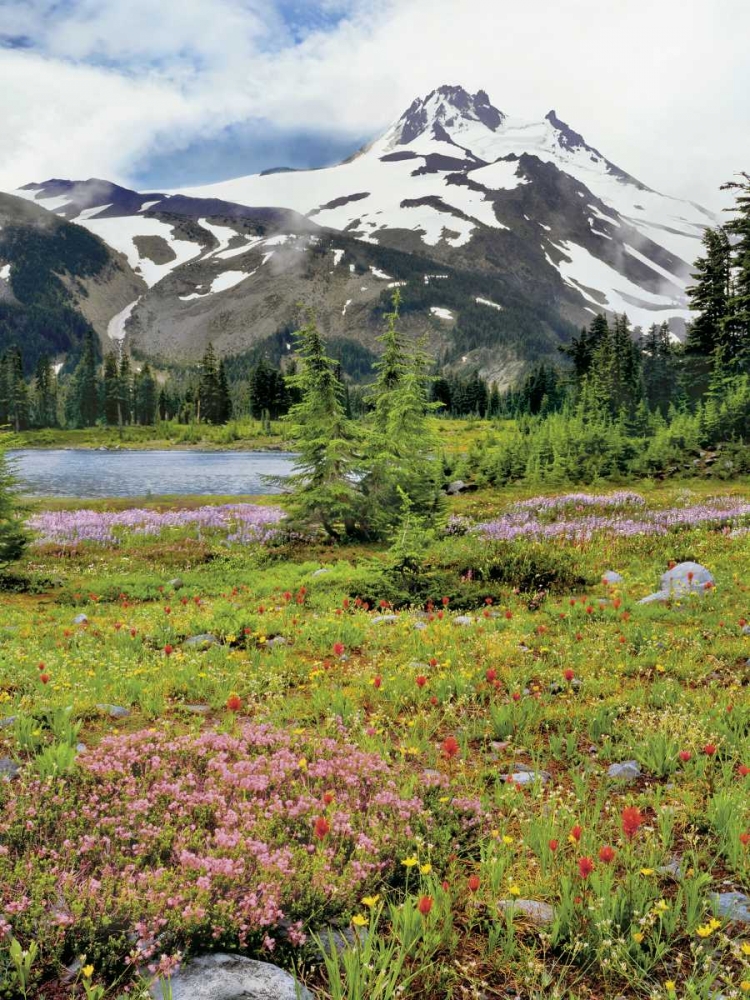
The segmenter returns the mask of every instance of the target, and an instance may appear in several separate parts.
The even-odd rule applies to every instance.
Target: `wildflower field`
[[[750,485],[687,484],[541,497],[479,492],[455,498],[447,527],[417,539],[418,559],[397,546],[327,546],[285,533],[281,507],[245,502],[37,510],[30,518],[34,541],[0,599],[0,997],[165,997],[181,965],[206,952],[235,952],[282,966],[318,1000],[505,998],[739,998],[750,991]],[[691,576],[688,591],[643,604],[672,564],[705,566],[711,580]]]

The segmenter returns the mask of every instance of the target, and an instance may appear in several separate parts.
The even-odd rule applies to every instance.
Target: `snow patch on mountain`
[[[440,307],[430,307],[430,313],[437,318],[446,321],[452,321],[454,318],[452,311],[446,308]]]
[[[616,313],[626,313],[633,324],[645,328],[654,323],[659,323],[673,319],[689,320],[691,313],[672,297],[649,292],[622,275],[613,267],[596,257],[583,247],[569,241],[551,245],[564,256],[557,265],[548,257],[549,262],[555,266],[566,283],[578,289],[585,299],[595,305],[599,311],[603,308]]]
[[[108,324],[107,333],[110,339],[119,342],[123,340],[125,336],[125,327],[134,310],[140,299],[140,297],[128,305],[120,312],[111,319]]]
[[[102,239],[107,244],[125,255],[134,271],[142,276],[148,286],[152,287],[178,267],[200,255],[204,251],[201,244],[177,238],[174,234],[172,226],[157,219],[133,215],[102,219],[96,218],[84,220],[83,225]],[[172,260],[158,265],[139,252],[134,239],[148,236],[158,236],[166,242],[175,256]]]
[[[189,301],[197,299],[204,299],[211,295],[223,292],[235,287],[256,273],[257,269],[249,272],[235,271],[224,272],[214,277],[207,291],[203,292],[194,292],[187,295],[179,297],[181,301]]]

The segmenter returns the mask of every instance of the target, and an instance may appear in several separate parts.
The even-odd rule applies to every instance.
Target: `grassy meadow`
[[[411,541],[420,558],[403,559],[404,546],[329,546],[287,537],[276,528],[275,497],[238,506],[228,498],[34,505],[35,542],[5,582],[0,613],[0,757],[12,780],[0,780],[0,957],[0,997],[143,997],[156,976],[167,982],[180,960],[209,951],[237,951],[290,969],[318,1000],[506,998],[737,998],[750,991],[750,745],[750,506],[750,483],[710,484],[702,480],[528,501],[531,491],[477,492],[453,499],[448,528]],[[641,604],[671,564],[688,560],[709,568],[716,584],[672,601]],[[472,446],[468,421],[445,440],[446,449]],[[345,931],[349,942],[340,952],[325,944],[330,929]],[[605,571],[616,571],[623,580],[605,584]]]

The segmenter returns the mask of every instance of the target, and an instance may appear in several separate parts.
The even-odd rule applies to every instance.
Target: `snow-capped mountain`
[[[445,86],[414,102],[384,134],[342,164],[327,169],[273,171],[174,192],[141,194],[100,181],[48,181],[15,192],[90,230],[123,255],[150,289],[112,321],[110,337],[128,336],[139,350],[156,355],[194,356],[210,338],[223,353],[233,353],[288,326],[299,298],[313,305],[329,335],[369,343],[377,331],[384,302],[393,284],[401,285],[408,326],[429,334],[436,353],[450,363],[476,363],[485,374],[507,383],[530,356],[555,355],[557,345],[598,311],[626,312],[635,326],[667,321],[679,332],[689,317],[685,292],[704,228],[717,220],[707,209],[657,193],[614,164],[551,111],[539,121],[517,120],[493,106],[486,93]]]

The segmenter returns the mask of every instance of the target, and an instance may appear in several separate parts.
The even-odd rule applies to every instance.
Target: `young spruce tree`
[[[289,506],[291,523],[309,531],[322,529],[331,540],[338,540],[345,536],[354,537],[362,534],[362,495],[356,479],[360,470],[357,454],[357,435],[353,424],[346,416],[343,400],[343,387],[336,373],[334,361],[327,356],[314,316],[310,311],[306,324],[295,334],[302,367],[289,381],[290,388],[299,392],[302,398],[289,411],[290,435],[298,452],[293,473],[283,482],[292,492]]]

